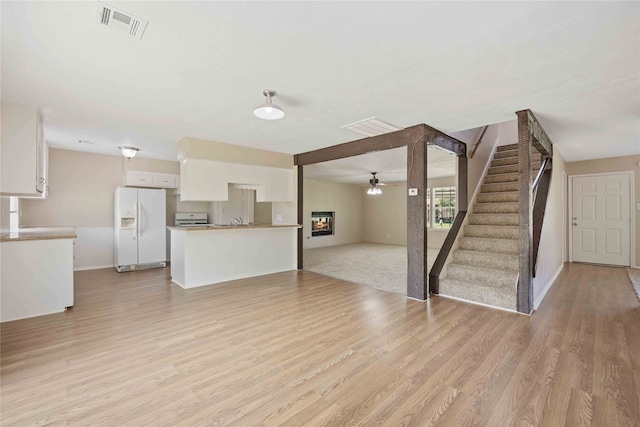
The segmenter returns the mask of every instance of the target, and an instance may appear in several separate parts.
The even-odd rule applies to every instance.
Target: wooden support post
[[[420,300],[426,300],[429,294],[428,285],[428,272],[426,260],[427,248],[426,216],[427,158],[426,141],[424,135],[421,135],[407,145],[407,160],[408,164],[407,179],[407,189],[417,189],[417,196],[407,196],[407,246],[408,260],[407,293],[408,297]]]
[[[297,218],[298,224],[303,225],[305,220],[303,214],[304,210],[303,201],[304,188],[303,187],[304,178],[302,165],[298,165],[297,168]],[[297,268],[302,271],[303,267],[303,227],[298,229],[297,234]]]
[[[529,119],[529,110],[517,111],[518,129],[518,147],[519,217],[519,278],[517,288],[517,312],[531,314],[533,304],[532,273],[532,240],[533,220],[532,197],[532,166],[531,161],[532,137]]]

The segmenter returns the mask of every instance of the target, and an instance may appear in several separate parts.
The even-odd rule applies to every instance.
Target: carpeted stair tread
[[[490,175],[486,176],[484,183],[488,184],[490,183],[513,182],[518,182],[518,172],[509,172],[511,173],[506,173]]]
[[[515,213],[501,214],[477,214],[473,213],[469,215],[469,225],[508,226],[519,226],[519,214]]]
[[[494,203],[477,203],[474,205],[473,212],[476,213],[515,213],[519,212],[519,206],[517,202],[496,202]]]
[[[453,252],[453,262],[459,264],[496,269],[518,272],[519,255],[516,253],[502,253],[490,251],[483,251],[460,249],[458,249]]]
[[[482,251],[505,254],[518,254],[519,250],[519,239],[509,239],[487,238],[462,236],[459,240],[459,246],[461,249],[475,251]]]
[[[449,279],[441,279],[439,283],[439,294],[445,296],[449,296],[511,310],[515,311],[517,307],[517,303],[515,290],[511,290],[484,285],[477,283],[460,281]]]
[[[481,193],[495,192],[512,191],[518,191],[518,182],[510,182],[508,183],[500,183],[482,184],[481,189]]]
[[[480,203],[506,202],[518,202],[519,193],[516,191],[512,191],[504,192],[482,193],[478,194],[477,198],[477,202]]]
[[[499,239],[518,239],[518,226],[507,225],[503,226],[497,225],[467,225],[463,231],[463,236],[470,237],[501,238]]]
[[[479,283],[487,286],[504,287],[509,289],[514,288],[517,281],[518,272],[490,268],[461,264],[454,263],[447,265],[447,279]]]

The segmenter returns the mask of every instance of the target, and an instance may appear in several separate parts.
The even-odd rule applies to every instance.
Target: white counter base
[[[61,312],[74,305],[73,250],[73,239],[63,238],[59,239],[12,241],[1,243],[1,272],[0,276],[1,284],[1,318],[2,322]]]
[[[262,228],[188,231],[171,229],[171,269],[172,281],[185,289],[202,286],[233,280],[293,270],[297,269],[297,227],[275,227],[271,228]]]

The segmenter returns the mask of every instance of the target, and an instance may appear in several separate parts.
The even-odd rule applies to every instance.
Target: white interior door
[[[625,266],[630,266],[630,179],[628,174],[612,174],[610,175],[580,176],[572,177],[572,215],[571,219],[572,235],[572,261],[591,263]]]
[[[138,263],[141,264],[161,262],[166,261],[166,201],[165,190],[149,189],[138,189],[138,219],[139,223],[138,228]]]

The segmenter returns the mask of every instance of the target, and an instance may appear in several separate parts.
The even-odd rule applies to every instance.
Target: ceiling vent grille
[[[100,2],[98,2],[97,16],[97,22],[111,28],[126,32],[130,35],[138,39],[141,39],[146,28],[148,21],[135,16],[125,11],[121,10]]]
[[[346,125],[342,126],[341,128],[349,130],[359,134],[364,135],[370,137],[392,132],[403,129],[399,127],[386,123],[377,119],[375,117],[363,120]]]

